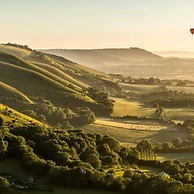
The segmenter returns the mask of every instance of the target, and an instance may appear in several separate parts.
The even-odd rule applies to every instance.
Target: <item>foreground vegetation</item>
[[[157,193],[193,193],[194,186],[187,184],[192,183],[192,164],[188,163],[182,163],[177,161],[161,162],[157,161],[153,158],[152,160],[141,160],[141,150],[137,149],[130,149],[129,147],[123,146],[115,139],[106,135],[94,134],[86,132],[80,129],[75,129],[63,130],[60,128],[53,128],[33,122],[30,124],[24,124],[19,126],[14,124],[13,120],[5,122],[1,118],[1,156],[2,160],[11,157],[20,160],[23,167],[34,175],[41,178],[42,176],[46,177],[46,181],[59,186],[82,187],[96,189],[106,189],[123,192],[141,193],[143,187],[147,193],[153,193],[153,191]],[[163,175],[152,173],[148,173],[138,169],[138,165],[155,167],[160,172],[164,171],[170,175],[165,174]],[[1,175],[2,185],[1,190],[4,191],[15,189],[10,183],[10,178]],[[6,108],[1,110],[1,115],[8,115],[12,117],[14,112]],[[122,173],[119,173],[115,166],[121,166]],[[28,188],[36,188],[34,185],[28,184]],[[106,166],[114,168],[108,170]],[[176,167],[177,170],[172,170]]]
[[[194,120],[188,120],[188,115],[183,114],[179,123],[178,116],[174,114],[176,122],[169,117],[169,111],[180,109],[188,110],[188,105],[192,111],[193,99],[193,94],[182,91],[173,91],[168,88],[177,87],[192,87],[193,82],[175,80],[171,82],[157,78],[125,78],[121,76],[107,75],[79,65],[61,57],[40,53],[25,46],[9,43],[0,47],[0,69],[2,73],[0,85],[0,98],[1,102],[0,109],[0,193],[23,193],[25,189],[27,193],[52,191],[56,192],[55,186],[88,189],[98,189],[126,193],[139,194],[143,191],[147,194],[190,194],[194,192],[194,169],[191,154],[194,150]],[[8,75],[13,75],[13,80],[9,79]],[[21,79],[15,79],[17,75]],[[183,158],[179,157],[180,152]]]

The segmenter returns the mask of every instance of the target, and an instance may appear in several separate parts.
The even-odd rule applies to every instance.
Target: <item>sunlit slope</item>
[[[22,59],[18,57],[11,55],[10,55],[6,53],[0,53],[0,61],[1,61],[13,64],[19,67],[22,67],[26,69],[35,71],[42,74],[55,81],[67,87],[69,87],[69,85],[70,83],[55,74],[51,72],[46,70],[46,69],[36,66],[36,65]],[[76,88],[76,87],[73,89],[81,90],[81,88]],[[72,89],[71,87],[70,89]]]
[[[66,82],[66,85],[72,84],[74,88],[75,87],[78,90],[80,90],[80,88],[85,88],[90,86],[82,82],[80,82],[61,70],[60,69],[60,65],[53,66],[43,63],[33,62],[31,62],[37,66],[42,68],[50,72],[51,73],[52,73],[61,78]]]
[[[33,103],[33,101],[32,101],[24,94],[15,88],[2,82],[0,82],[0,100],[9,99],[9,98],[13,98],[21,100],[26,103]]]
[[[9,44],[0,45],[0,53],[4,52],[4,56],[0,56],[1,60],[2,61],[17,65],[24,68],[33,70],[38,72],[62,84],[68,88],[75,90],[82,93],[82,91],[89,87],[93,87],[101,91],[108,92],[112,95],[117,95],[122,92],[121,88],[115,83],[109,79],[105,73],[104,73],[71,61],[65,58],[53,55],[47,54],[31,49],[27,46],[20,45],[8,43]],[[6,51],[6,56],[5,54]]]
[[[119,49],[114,48],[110,48],[108,49],[53,49],[43,50],[44,52],[61,56],[73,61],[74,61],[99,70],[103,70],[104,67],[118,65],[129,65],[135,63],[133,62],[137,62],[139,63],[151,60],[159,60],[162,58],[161,57],[143,49],[137,48],[117,48]]]
[[[44,98],[52,101],[57,105],[67,104],[65,101],[66,98],[71,96],[72,100],[73,101],[67,103],[70,105],[71,103],[75,103],[76,98],[76,102],[81,101],[86,102],[84,101],[94,102],[90,98],[72,89],[67,87],[52,79],[38,72],[14,65],[9,63],[1,62],[0,63],[0,71],[1,73],[0,80],[6,84],[16,88],[23,93],[28,96],[40,96]]]
[[[105,75],[105,73],[95,70],[89,67],[87,67],[83,65],[73,62],[67,59],[60,55],[46,54],[47,57],[51,58],[51,59],[56,61],[60,63],[64,67],[74,70],[74,71],[88,74],[99,75]]]
[[[18,126],[27,125],[31,123],[35,123],[34,124],[47,127],[47,125],[42,123],[42,122],[39,121],[30,117],[15,110],[9,107],[4,105],[5,104],[0,103],[0,116],[3,120],[6,126],[7,125],[11,125]]]
[[[73,63],[62,57],[57,56],[53,55],[46,55],[52,62],[58,64],[58,70],[59,68],[62,72],[66,73],[74,79],[82,83],[94,88],[104,91],[105,88],[105,92],[109,91],[111,95],[120,95],[122,92],[122,90],[120,86],[115,82],[114,82],[107,77],[106,74],[92,69],[79,64]]]
[[[12,46],[4,45],[0,44],[0,51],[8,54],[17,56],[22,58],[26,58],[30,56],[31,52],[32,51],[22,48],[20,48]]]

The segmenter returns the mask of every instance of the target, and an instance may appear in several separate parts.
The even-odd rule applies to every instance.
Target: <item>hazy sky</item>
[[[194,0],[103,0],[0,0],[0,40],[4,43],[9,42],[21,44],[26,44],[33,48],[113,48],[111,47],[119,48],[138,47],[153,51],[175,50],[194,51],[194,37],[190,34],[189,29],[194,26]]]

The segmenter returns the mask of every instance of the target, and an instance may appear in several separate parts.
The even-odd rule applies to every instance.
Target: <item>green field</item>
[[[189,107],[187,108],[165,108],[165,116],[170,119],[174,120],[183,121],[190,119],[194,119],[194,110],[193,108],[189,108]]]
[[[131,121],[131,125],[135,126],[139,124],[140,127],[144,123],[143,127],[147,126],[147,130],[138,128],[137,129],[133,129],[113,126],[102,124],[93,124],[83,127],[86,130],[93,133],[100,133],[100,134],[112,136],[122,142],[120,143],[131,145],[129,146],[135,147],[137,143],[144,139],[150,140],[153,143],[160,142],[162,143],[167,141],[171,141],[177,137],[184,139],[187,137],[187,134],[171,126],[166,125],[166,126],[162,125],[159,123],[153,121],[149,121],[149,126],[147,120],[145,124],[143,121],[133,121],[135,120]],[[162,130],[158,130],[159,127],[163,127],[163,129]],[[117,125],[121,123],[116,121]],[[99,121],[98,119],[97,122]]]
[[[150,85],[144,85],[134,84],[120,83],[120,86],[126,91],[132,91],[138,94],[147,94],[153,92],[157,92],[161,91],[161,87],[160,86]]]
[[[112,98],[114,97],[110,98],[115,101],[114,108],[114,110],[111,116],[115,117],[120,116],[124,116],[128,115],[132,116],[145,117],[154,118],[155,116],[155,109],[152,107],[144,103],[139,100],[126,98]]]
[[[155,168],[156,167],[143,166],[139,166],[139,168],[142,172],[147,173],[153,173],[157,174],[161,172],[161,169]]]
[[[194,154],[192,152],[189,152],[185,153],[159,153],[157,157],[157,159],[162,161],[167,160],[178,160],[182,162],[186,162],[189,161],[193,163],[194,163]]]
[[[122,177],[124,172],[127,170],[129,170],[129,169],[134,171],[139,170],[144,173],[148,173],[152,174],[153,173],[157,174],[161,172],[161,169],[153,167],[145,166],[112,166],[114,167],[110,167],[103,170],[106,172],[106,173],[110,171],[113,171],[115,176],[120,177]]]
[[[182,91],[186,93],[194,93],[194,86],[192,85],[188,87],[188,86],[181,87],[177,86],[167,86],[167,89],[175,91]]]

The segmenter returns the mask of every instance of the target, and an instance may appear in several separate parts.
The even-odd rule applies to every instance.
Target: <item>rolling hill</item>
[[[189,53],[165,52],[154,52],[154,53],[138,48],[133,48],[125,49],[122,48],[118,49],[92,49],[88,50],[64,49],[54,49],[42,50],[43,52],[62,56],[66,58],[93,68],[111,74],[121,74],[125,76],[142,77],[158,77],[162,79],[179,79],[194,80],[194,72],[193,68],[194,60],[191,56],[193,53]],[[177,58],[179,53],[179,57],[183,57],[185,58]],[[186,59],[185,55],[190,56]],[[176,57],[168,57],[174,55]]]
[[[166,57],[171,57],[186,58],[194,58],[194,52],[179,51],[153,51],[153,53],[154,53],[161,56]]]
[[[162,57],[147,51],[143,49],[130,47],[132,48],[126,49],[121,49],[123,48],[117,49],[113,48],[107,49],[93,49],[89,50],[85,49],[81,50],[73,49],[57,49],[41,50],[44,52],[57,55],[62,56],[70,60],[77,62],[101,71],[106,70],[108,66],[123,65],[130,65],[134,63],[140,63],[151,60],[157,60],[162,58]]]
[[[78,111],[75,114],[72,110],[70,116],[74,114],[75,118],[79,117],[80,113],[77,107],[88,107],[96,113],[96,114],[104,112],[106,114],[110,114],[112,109],[112,102],[106,97],[109,95],[117,95],[122,93],[122,89],[117,83],[110,80],[106,74],[81,65],[61,57],[36,51],[25,46],[9,43],[0,45],[0,102],[19,111],[25,111],[29,114],[36,115],[35,117],[40,117],[45,114],[50,118],[49,112],[56,115],[61,118],[66,117],[63,112],[67,109]],[[86,108],[82,114],[86,114],[88,111]]]

